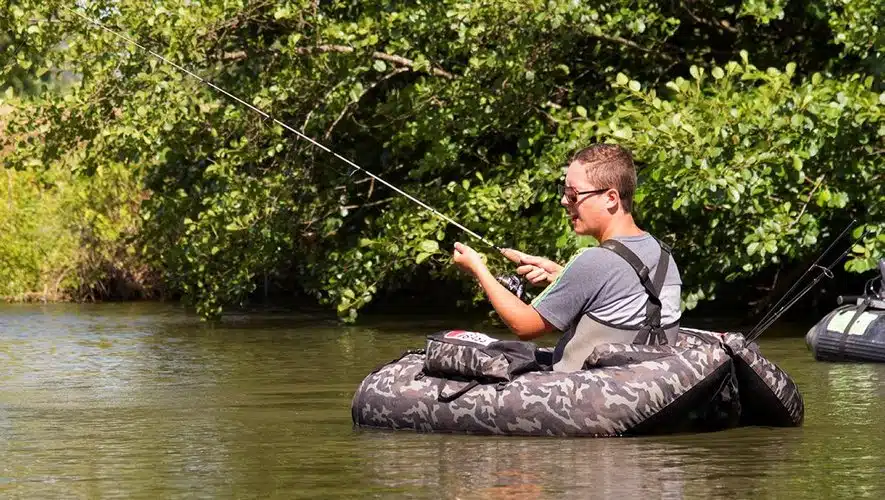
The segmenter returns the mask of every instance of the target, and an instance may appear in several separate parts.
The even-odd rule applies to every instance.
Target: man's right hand
[[[503,255],[513,262],[518,264],[517,273],[524,276],[532,284],[538,286],[546,286],[552,283],[563,269],[560,265],[548,259],[541,257],[529,255],[519,251],[511,249],[502,249]]]

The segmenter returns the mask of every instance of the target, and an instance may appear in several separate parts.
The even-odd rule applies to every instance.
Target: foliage
[[[743,63],[731,62],[724,67],[714,66],[708,76],[704,70],[692,65],[690,80],[680,78],[666,84],[668,99],[662,101],[654,90],[645,90],[622,74],[614,84],[623,90],[617,112],[596,118],[573,130],[581,141],[614,135],[630,146],[639,157],[650,159],[644,174],[645,182],[637,197],[646,225],[676,241],[684,272],[705,285],[688,294],[688,303],[711,295],[718,280],[750,276],[784,259],[812,255],[841,230],[840,210],[869,207],[869,220],[882,222],[882,192],[875,188],[885,181],[880,149],[882,118],[885,114],[885,95],[871,91],[872,78],[861,79],[858,75],[836,80],[817,73],[802,79],[795,75],[795,65],[788,64],[784,71],[771,68],[763,71],[748,63],[745,55]],[[847,267],[860,273],[875,267],[875,238],[868,237]],[[879,249],[885,241],[885,232],[879,232]]]
[[[882,250],[883,108],[880,44],[869,41],[880,29],[884,6],[873,0],[843,4],[834,0],[665,2],[652,0],[600,2],[488,0],[482,1],[271,1],[249,4],[227,0],[199,3],[129,0],[122,2],[85,2],[85,11],[282,120],[501,245],[563,259],[587,242],[572,236],[554,194],[569,152],[592,141],[614,140],[630,146],[643,168],[638,212],[644,225],[677,247],[689,306],[712,295],[723,281],[753,275],[770,266],[807,260],[853,216],[862,214],[875,231],[859,243],[848,269],[863,272]],[[0,26],[6,27],[17,54],[0,61],[3,76],[27,70],[34,76],[78,75],[67,90],[40,93],[9,127],[18,145],[4,160],[7,167],[25,169],[56,164],[76,145],[84,154],[69,166],[80,176],[93,176],[107,165],[127,166],[143,181],[146,200],[140,205],[139,248],[169,284],[209,317],[249,296],[262,276],[286,276],[349,319],[380,295],[415,281],[417,275],[459,284],[446,256],[453,240],[467,237],[386,187],[285,131],[277,121],[262,117],[62,9],[58,1],[21,0],[1,11]]]
[[[59,289],[70,287],[72,277],[68,272],[74,265],[72,257],[76,252],[77,243],[72,232],[68,231],[60,217],[63,201],[60,196],[56,196],[41,189],[38,174],[34,172],[19,172],[3,170],[3,196],[0,200],[0,296],[15,298],[25,298],[29,292],[42,291],[45,296],[52,297],[59,293]]]
[[[137,254],[133,241],[139,230],[140,181],[128,164],[108,163],[99,167],[88,178],[73,173],[69,162],[76,161],[76,154],[70,154],[66,159],[46,167],[41,166],[17,170],[5,168],[0,170],[0,297],[13,300],[28,300],[91,299],[112,296],[117,297],[138,296],[150,293],[145,287],[153,284],[154,278]]]

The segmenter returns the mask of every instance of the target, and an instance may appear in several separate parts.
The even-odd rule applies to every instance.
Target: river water
[[[349,402],[360,380],[377,365],[423,344],[425,334],[444,328],[483,328],[462,318],[372,320],[354,327],[305,315],[260,313],[227,316],[220,324],[204,324],[175,305],[137,303],[90,305],[0,305],[0,496],[7,498],[271,498],[378,497],[445,498],[722,498],[781,497],[786,498],[885,497],[885,365],[815,363],[800,337],[765,336],[761,350],[793,376],[805,396],[806,425],[798,429],[744,428],[717,433],[646,438],[582,439],[488,437],[353,430]]]

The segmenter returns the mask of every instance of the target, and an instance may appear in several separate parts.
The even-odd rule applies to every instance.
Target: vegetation
[[[104,298],[125,298],[149,295],[158,291],[156,277],[137,256],[132,243],[137,236],[140,223],[137,210],[138,204],[139,183],[130,170],[121,165],[108,163],[87,178],[75,175],[69,170],[57,167],[20,170],[4,169],[0,200],[0,296],[13,300],[90,300]]]
[[[585,243],[572,235],[555,197],[567,154],[594,141],[617,141],[631,149],[642,168],[637,210],[641,224],[673,245],[682,269],[687,307],[712,297],[724,283],[800,268],[854,216],[870,231],[857,244],[846,267],[851,272],[866,272],[885,248],[884,157],[885,147],[885,6],[880,0],[779,0],[672,2],[657,0],[597,2],[503,0],[399,2],[395,0],[207,2],[131,1],[83,3],[86,12],[307,134],[499,244],[563,260]],[[37,214],[6,219],[0,255],[30,277],[3,293],[14,294],[38,285],[39,265],[64,270],[88,227],[122,206],[129,207],[105,242],[159,273],[165,286],[210,317],[247,298],[266,277],[311,294],[349,319],[380,295],[427,280],[468,287],[447,262],[452,241],[467,236],[268,120],[66,11],[57,0],[1,0],[0,31],[10,33],[0,63],[3,79],[31,82],[31,96],[17,101],[21,83],[7,85],[5,98],[17,108],[7,126],[4,167],[38,177],[49,171],[106,197],[87,201],[94,219],[80,219],[80,231],[46,229],[72,235],[55,264],[45,244],[27,238]],[[123,182],[115,192],[101,186],[109,170]],[[32,256],[9,260],[23,243]],[[67,80],[63,90],[33,83]]]

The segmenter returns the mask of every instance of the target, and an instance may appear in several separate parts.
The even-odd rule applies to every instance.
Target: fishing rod
[[[820,268],[819,263],[848,232],[857,222],[854,218],[831,243],[824,252],[820,254],[816,260],[809,267],[800,278],[795,281],[791,287],[779,300],[775,305],[770,308],[766,314],[754,327],[749,333],[751,335],[755,334],[758,328],[762,325],[766,324],[778,308],[790,295],[813,269]]]
[[[856,224],[857,220],[852,220],[840,234],[784,295],[754,327],[747,335],[747,342],[753,342],[790,308],[812,289],[824,277],[833,278],[832,269],[849,253],[856,242],[861,241],[869,234],[871,229],[868,225],[861,235],[853,240],[843,252],[826,267],[822,267],[819,263],[830,251],[848,232]],[[819,272],[812,281],[795,296],[790,298],[780,309],[776,309],[813,269],[819,269]]]
[[[71,13],[132,45],[137,47],[163,62],[194,78],[204,84],[260,115],[266,120],[270,120],[280,126],[316,147],[342,161],[354,169],[363,173],[423,208],[427,210],[437,217],[461,230],[497,251],[503,254],[504,249],[429,205],[378,176],[337,153],[259,108],[245,101],[241,98],[162,56],[119,32],[114,30],[97,20],[65,6],[61,6],[62,9]]]

